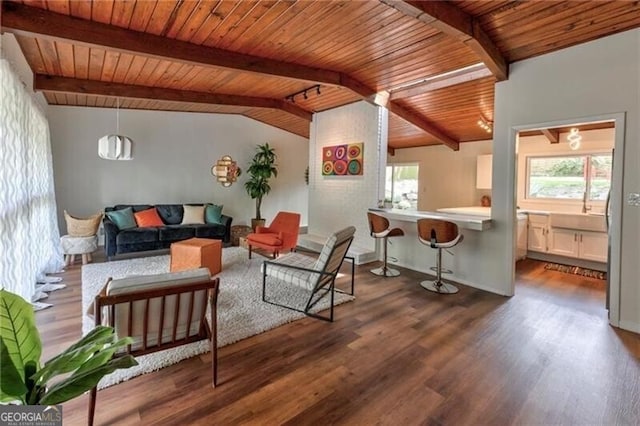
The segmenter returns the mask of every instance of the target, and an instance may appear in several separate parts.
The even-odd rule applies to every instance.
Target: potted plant
[[[72,399],[95,387],[102,377],[118,369],[124,369],[138,364],[131,355],[114,357],[118,350],[133,342],[130,338],[117,339],[112,327],[98,326],[66,350],[41,365],[40,360],[42,349],[38,330],[35,325],[35,318],[32,306],[19,296],[4,290],[0,290],[0,316],[2,323],[0,330],[0,403],[6,403],[22,405],[55,405]]]
[[[256,214],[252,221],[252,227],[255,231],[256,226],[263,226],[265,222],[261,215],[261,206],[263,197],[269,193],[271,189],[268,181],[273,177],[277,177],[277,169],[275,164],[276,156],[274,148],[270,147],[268,143],[262,145],[258,145],[254,156],[247,170],[250,179],[244,184],[248,194],[251,198],[256,200]]]

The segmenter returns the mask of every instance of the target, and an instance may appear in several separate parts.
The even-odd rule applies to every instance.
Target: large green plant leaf
[[[0,336],[0,401],[24,400],[24,396],[27,392],[27,388],[24,382],[24,378],[14,365],[3,339]]]
[[[52,405],[59,404],[74,398],[95,387],[102,377],[118,369],[125,369],[137,365],[137,363],[131,355],[127,355],[123,357],[113,359],[106,364],[80,374],[69,377],[57,383],[50,388],[39,401],[39,405]]]
[[[38,365],[41,354],[41,343],[38,331],[35,324],[35,318],[32,306],[19,296],[2,289],[0,292],[0,334],[6,346],[8,355],[16,368],[19,372],[24,372],[25,366],[29,361],[33,361]]]
[[[104,365],[113,358],[113,356],[121,349],[134,342],[132,338],[126,337],[111,344],[107,347],[97,352],[74,372],[73,376],[79,375],[96,368]]]
[[[68,348],[63,352],[57,356],[46,362],[42,368],[33,378],[38,384],[45,383],[53,377],[57,375],[74,371],[82,366],[97,354],[105,348],[111,348],[116,338],[112,328],[110,327],[98,326],[80,340]],[[128,343],[117,345],[116,350],[121,347]],[[105,362],[112,358],[110,356]]]

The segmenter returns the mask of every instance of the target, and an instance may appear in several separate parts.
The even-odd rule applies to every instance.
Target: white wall
[[[254,154],[256,145],[267,142],[274,147],[278,156],[278,177],[272,181],[272,191],[263,200],[262,213],[268,223],[279,210],[297,211],[302,214],[301,224],[307,224],[308,188],[304,180],[304,173],[308,160],[308,141],[301,137],[238,115],[231,115],[125,110],[120,110],[120,133],[132,138],[134,142],[134,159],[130,161],[112,161],[100,159],[97,154],[97,141],[102,135],[116,132],[116,113],[114,109],[50,106],[48,114],[51,132],[55,181],[61,231],[66,229],[61,211],[65,209],[76,216],[90,215],[108,206],[121,203],[167,203],[212,202],[224,205],[223,213],[233,217],[233,224],[247,224],[255,214],[255,204],[244,189],[247,166]],[[244,172],[237,182],[229,188],[222,187],[210,173],[211,166],[224,154],[232,155]]]
[[[581,131],[582,140],[580,149],[575,151],[570,149],[566,138],[568,133],[559,134],[560,142],[552,144],[544,135],[520,137],[518,144],[517,205],[523,209],[577,213],[582,211],[583,204],[582,200],[538,200],[525,198],[527,161],[527,156],[562,155],[574,155],[584,153],[601,153],[606,152],[611,153],[614,143],[614,129],[600,129],[602,130]],[[592,207],[594,212],[603,212],[605,201],[592,201],[587,204]]]
[[[461,143],[459,152],[442,145],[403,149],[396,150],[394,156],[388,155],[387,164],[419,163],[419,183],[418,210],[427,211],[433,211],[439,208],[456,207],[462,207],[480,205],[480,198],[485,194],[490,195],[490,190],[476,190],[476,159],[478,155],[490,154],[492,149],[492,141],[481,141],[477,142]]]
[[[377,201],[384,195],[384,173],[387,145],[387,114],[386,109],[373,106],[363,101],[314,114],[309,147],[310,169],[309,204],[309,233],[325,236],[351,224],[357,229],[353,244],[363,248],[375,250],[375,240],[369,236],[367,213],[368,208],[377,206]],[[328,146],[364,142],[363,176],[322,176],[322,148]]]
[[[640,30],[635,29],[549,54],[512,64],[509,79],[496,85],[494,121],[493,202],[492,214],[496,225],[492,232],[483,233],[484,240],[478,254],[484,260],[485,266],[478,278],[488,283],[493,281],[495,288],[509,294],[513,276],[512,250],[514,239],[512,223],[515,205],[515,127],[560,120],[579,119],[603,114],[626,113],[624,164],[615,164],[616,168],[623,167],[623,189],[616,199],[625,201],[629,193],[640,192],[640,145],[638,141],[640,124]],[[640,331],[640,208],[628,205],[622,202],[622,216],[620,322],[621,327]]]

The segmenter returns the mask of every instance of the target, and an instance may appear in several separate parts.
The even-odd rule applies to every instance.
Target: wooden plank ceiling
[[[49,104],[115,108],[117,98],[121,108],[241,114],[308,138],[312,112],[322,111],[364,99],[390,109],[389,146],[393,149],[443,143],[456,150],[460,142],[488,139],[487,132],[477,125],[479,118],[493,122],[494,82],[508,78],[507,64],[640,26],[639,2],[485,1],[422,2],[407,0],[354,1],[250,0],[193,1],[171,0],[26,0],[2,2],[2,31],[14,33],[36,77],[36,90],[42,90]]]

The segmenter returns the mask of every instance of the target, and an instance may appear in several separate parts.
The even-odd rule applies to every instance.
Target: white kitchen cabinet
[[[608,234],[600,232],[580,231],[579,251],[578,258],[589,260],[600,262],[607,262]]]
[[[541,252],[547,252],[548,245],[547,241],[548,227],[548,216],[536,214],[529,214],[528,221],[527,249],[530,251]]]
[[[549,233],[549,253],[569,257],[606,263],[607,259],[607,251],[608,237],[607,233],[601,232],[595,232],[551,227]]]
[[[517,223],[517,251],[516,256],[517,260],[525,259],[528,247],[527,240],[528,240],[527,223],[527,217],[523,216],[521,219],[519,216]]]
[[[492,189],[492,154],[487,155],[479,155],[477,158],[477,162],[476,189]]]
[[[548,237],[548,252],[552,254],[560,255],[568,257],[579,257],[579,241],[578,239],[579,231],[561,228],[551,228]]]

